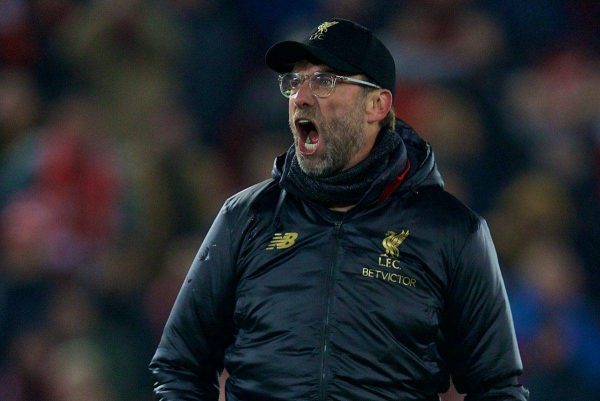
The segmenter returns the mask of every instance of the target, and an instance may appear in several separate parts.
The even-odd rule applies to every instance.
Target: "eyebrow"
[[[314,72],[308,75],[311,75],[317,73],[331,73],[336,75],[345,76],[350,76],[346,73],[345,73],[331,69],[330,67],[325,67]],[[298,74],[300,73],[297,71],[293,71],[293,70],[290,72]]]
[[[321,65],[308,62],[298,62],[290,72],[298,73],[299,72],[295,69],[298,68],[302,68],[312,64],[312,65],[322,67],[317,71],[316,71],[312,73],[319,72],[324,72],[333,73],[339,75],[343,75],[338,72],[335,71],[330,67],[324,64]]]
[[[337,70],[331,68],[326,66],[325,68],[319,71],[319,72],[323,72],[332,73],[336,75],[349,77],[352,75],[356,75],[356,74],[344,72]]]

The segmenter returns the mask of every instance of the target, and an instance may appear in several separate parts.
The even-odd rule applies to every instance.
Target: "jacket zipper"
[[[320,371],[320,393],[319,398],[321,401],[325,401],[327,396],[327,383],[329,379],[326,367],[330,349],[329,342],[330,320],[330,315],[332,306],[333,296],[334,278],[338,257],[339,248],[342,231],[341,228],[342,222],[340,221],[334,223],[334,229],[335,245],[333,259],[330,267],[326,285],[326,306],[323,327],[322,338],[321,345],[322,343],[321,351],[322,353]]]

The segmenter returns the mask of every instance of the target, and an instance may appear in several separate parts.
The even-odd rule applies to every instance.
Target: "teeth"
[[[307,133],[304,143],[305,148],[309,151],[315,151],[317,148],[318,144],[313,142],[309,133],[308,135]],[[309,119],[305,118],[300,118],[296,120],[297,124],[301,126],[309,126],[313,124]]]
[[[309,135],[308,137],[307,135],[306,141],[305,139],[305,144],[304,144],[307,149],[311,151],[316,150],[317,146],[317,144],[312,142]]]

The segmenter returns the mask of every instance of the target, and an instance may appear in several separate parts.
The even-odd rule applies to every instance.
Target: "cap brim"
[[[343,61],[331,53],[321,48],[294,41],[283,41],[272,46],[267,52],[265,57],[266,63],[270,68],[280,73],[290,72],[296,63],[303,60],[307,60],[311,62],[316,62],[324,64],[335,70],[342,72],[353,73],[358,73],[362,71],[346,62]]]

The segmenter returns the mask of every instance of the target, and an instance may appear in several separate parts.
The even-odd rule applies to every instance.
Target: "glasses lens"
[[[286,97],[290,97],[296,94],[298,90],[302,83],[302,78],[298,74],[292,73],[288,73],[280,76],[279,83],[280,81],[280,89],[282,94]]]
[[[320,97],[327,97],[332,93],[336,83],[336,78],[335,74],[329,73],[317,73],[311,77],[310,84],[312,90],[314,95]]]

